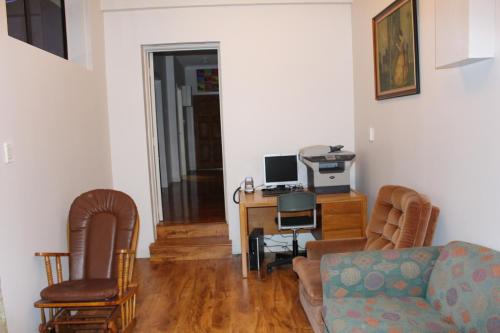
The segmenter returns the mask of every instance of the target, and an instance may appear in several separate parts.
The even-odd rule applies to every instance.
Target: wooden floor
[[[298,300],[298,292],[297,279],[290,267],[279,268],[268,275],[264,274],[259,278],[256,272],[250,272],[248,279],[241,279],[241,259],[237,256],[230,259],[225,259],[194,261],[184,261],[155,264],[146,259],[137,260],[136,279],[139,283],[138,306],[138,319],[134,332],[152,333],[157,332],[272,332],[313,332]]]
[[[175,183],[171,183],[168,188],[162,188],[162,197],[163,219],[162,223],[187,223],[218,222],[225,221],[224,191],[223,186],[223,174],[222,170],[208,170],[204,171],[198,171],[189,175],[181,182]]]

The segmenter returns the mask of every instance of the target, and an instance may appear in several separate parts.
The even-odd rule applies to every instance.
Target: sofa
[[[409,188],[393,185],[387,185],[380,188],[366,231],[366,237],[362,238],[341,240],[329,240],[311,241],[306,244],[307,257],[296,257],[293,262],[293,268],[299,279],[299,298],[303,308],[315,333],[323,332],[323,321],[321,313],[323,301],[323,296],[320,274],[320,258],[327,253],[336,253],[354,251],[417,247],[431,245],[439,214],[439,209],[433,206],[427,197]]]
[[[370,251],[324,255],[321,260],[321,277],[323,289],[323,315],[325,331],[330,333],[355,332],[475,332],[496,333],[500,332],[500,252],[484,247],[463,242],[452,242],[443,247],[427,247],[392,250]]]

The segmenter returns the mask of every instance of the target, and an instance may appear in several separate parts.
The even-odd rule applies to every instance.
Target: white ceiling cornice
[[[197,7],[231,6],[242,6],[263,5],[312,4],[310,5],[323,4],[351,4],[353,0],[319,0],[315,1],[311,0],[233,0],[101,0],[101,7],[103,11],[121,11],[134,10],[153,9],[174,8]]]

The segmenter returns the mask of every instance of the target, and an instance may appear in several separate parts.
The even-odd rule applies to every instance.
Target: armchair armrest
[[[119,296],[121,296],[126,292],[129,287],[132,287],[131,281],[133,276],[134,267],[135,259],[135,251],[128,249],[121,249],[114,252],[118,257],[118,270],[117,268],[118,276],[118,280],[117,278],[118,286]]]
[[[310,241],[306,243],[307,257],[308,259],[319,260],[324,254],[333,253],[339,253],[346,252],[359,251],[363,250],[366,243],[366,238],[352,238],[354,239],[332,240],[322,240]]]
[[[60,257],[67,256],[71,255],[69,253],[57,252],[37,252],[36,251],[35,256],[48,257]]]
[[[61,283],[63,280],[63,273],[62,266],[61,257],[67,257],[71,254],[60,252],[36,252],[34,256],[40,257],[44,257],[44,260],[48,285],[50,286],[54,284],[53,267],[51,258],[54,257],[55,261],[57,276],[57,283]]]
[[[373,297],[381,294],[393,297],[401,297],[405,296],[420,297],[425,296],[430,274],[440,253],[440,247],[423,247],[405,249],[357,252],[353,253],[329,254],[323,256],[321,260],[321,275],[323,290],[323,298],[362,297]]]

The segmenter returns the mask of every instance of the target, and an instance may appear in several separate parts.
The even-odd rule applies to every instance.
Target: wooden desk
[[[318,224],[318,228],[312,232],[316,238],[325,239],[339,239],[363,237],[366,225],[367,217],[367,200],[365,195],[355,191],[349,193],[329,194],[317,194],[317,203],[320,207],[317,218]],[[275,225],[274,218],[276,214],[277,196],[263,197],[261,191],[256,191],[255,193],[249,194],[242,192],[241,194],[239,207],[240,211],[240,231],[242,255],[241,254],[242,268],[242,274],[245,279],[248,273],[248,240],[249,230],[258,227],[264,228],[264,234],[273,234],[280,233]]]

